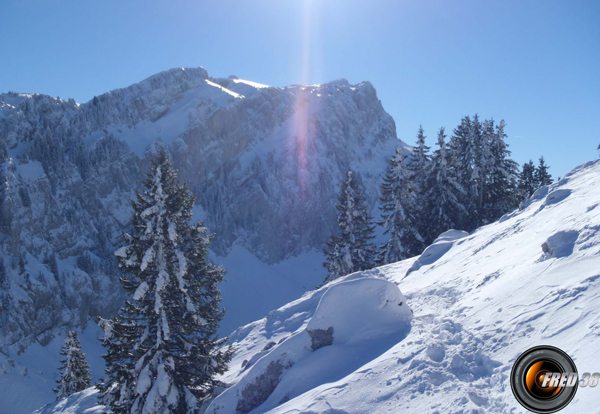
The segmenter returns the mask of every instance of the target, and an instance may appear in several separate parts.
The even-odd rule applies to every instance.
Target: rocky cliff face
[[[235,242],[270,264],[311,249],[320,249],[335,227],[335,196],[342,173],[350,166],[361,174],[371,204],[375,207],[379,179],[385,168],[385,159],[398,143],[392,118],[384,110],[371,83],[365,82],[354,86],[342,79],[321,85],[274,88],[235,78],[211,78],[203,68],[168,70],[129,87],[102,94],[83,105],[42,95],[0,94],[0,158],[1,165],[0,214],[1,284],[0,351],[19,350],[35,340],[44,343],[52,338],[57,327],[84,324],[90,316],[111,314],[123,301],[112,253],[127,226],[131,211],[129,203],[157,142],[168,148],[181,175],[197,195],[197,215],[216,236],[214,252],[225,256]]]

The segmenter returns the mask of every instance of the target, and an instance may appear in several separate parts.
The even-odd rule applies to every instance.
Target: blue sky
[[[275,86],[299,83],[319,83],[344,77],[354,84],[368,79],[376,88],[384,107],[395,119],[399,137],[412,144],[418,127],[422,123],[432,145],[438,127],[453,128],[464,115],[478,113],[482,117],[505,118],[513,157],[520,163],[544,154],[555,177],[596,156],[600,137],[600,1],[481,1],[323,0],[319,1],[269,0],[213,1],[185,0],[158,1],[0,0],[0,91],[37,92],[84,102],[101,93],[139,81],[155,73],[174,67],[204,66],[212,77],[235,76]]]

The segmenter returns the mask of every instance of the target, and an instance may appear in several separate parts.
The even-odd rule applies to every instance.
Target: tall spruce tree
[[[478,227],[482,220],[486,187],[486,180],[489,169],[489,164],[491,159],[490,142],[490,136],[493,131],[493,124],[487,123],[481,123],[477,114],[475,114],[472,121],[468,136],[468,148],[469,159],[472,159],[473,165],[468,187],[469,191],[470,200],[473,207],[471,227]]]
[[[543,155],[539,160],[539,163],[534,173],[534,177],[535,183],[537,188],[548,185],[552,184],[552,177],[548,170],[548,166],[545,162]]]
[[[374,237],[374,229],[373,220],[368,211],[364,194],[361,188],[360,181],[355,172],[349,169],[341,186],[336,208],[338,212],[337,219],[340,235],[332,237],[324,251],[327,260],[322,264],[329,272],[324,284],[353,272],[369,269],[375,266],[377,250],[372,241]]]
[[[490,128],[487,133],[489,141],[488,145],[490,153],[490,158],[486,168],[486,188],[483,199],[482,212],[479,225],[494,221],[517,206],[520,200],[519,199],[517,188],[518,170],[518,164],[509,157],[511,153],[506,142],[505,121],[501,120],[499,124],[494,128],[493,121],[486,121],[486,125]]]
[[[454,129],[453,134],[448,146],[451,154],[450,163],[456,170],[459,183],[465,190],[465,196],[461,201],[467,211],[459,227],[470,231],[480,225],[496,219],[516,205],[516,194],[517,164],[509,158],[510,152],[505,141],[506,137],[504,130],[505,125],[503,120],[497,127],[491,119],[480,123],[477,114],[472,119],[468,116],[463,118],[460,125]]]
[[[474,170],[475,160],[477,155],[474,146],[474,140],[477,134],[473,132],[475,127],[469,116],[465,116],[461,120],[460,124],[453,130],[453,134],[448,145],[449,153],[449,163],[456,172],[459,185],[465,190],[460,199],[460,203],[466,208],[466,214],[462,215],[462,220],[457,224],[460,228],[469,230],[474,227],[473,223],[476,212],[476,207],[473,196],[472,179],[476,174]]]
[[[420,210],[424,207],[417,205],[417,190],[412,179],[413,175],[408,166],[407,156],[403,147],[397,146],[395,155],[389,161],[387,171],[381,187],[380,207],[382,220],[378,223],[385,228],[384,234],[389,235],[389,240],[380,248],[379,263],[383,264],[395,262],[421,253],[425,246],[425,240],[421,232],[422,225]]]
[[[57,395],[57,400],[65,398],[75,393],[82,391],[91,386],[91,372],[90,367],[86,360],[86,355],[82,352],[80,342],[75,331],[69,331],[61,350],[60,354],[66,358],[61,360],[60,377],[57,381],[57,387],[53,390]]]
[[[225,312],[220,307],[220,294],[218,287],[225,271],[207,261],[207,250],[211,237],[201,223],[190,224],[195,199],[184,184],[180,184],[165,150],[161,148],[153,161],[143,192],[137,194],[137,201],[133,202],[133,233],[124,235],[126,244],[115,252],[121,269],[129,276],[120,280],[131,297],[112,320],[105,323],[106,377],[100,386],[102,402],[111,408],[113,413],[159,414],[196,412],[200,401],[208,397],[216,383],[215,376],[224,372],[232,354],[232,349],[222,350],[225,339],[217,339],[217,327]]]
[[[445,130],[443,127],[439,129],[437,143],[438,149],[434,151],[432,158],[432,167],[427,186],[426,200],[427,222],[428,223],[427,234],[428,239],[432,241],[443,232],[450,229],[457,228],[462,216],[466,214],[466,208],[462,205],[460,201],[465,191],[459,183],[454,168],[449,163],[449,155],[445,140],[446,139]]]
[[[426,193],[431,171],[431,156],[429,152],[430,148],[425,143],[426,136],[421,125],[417,134],[417,141],[412,153],[411,162],[407,165],[411,173],[411,178],[415,191],[415,204],[422,207],[416,210],[419,233],[424,237],[425,244],[429,244],[432,240],[428,239],[428,217],[426,207]]]
[[[535,168],[534,164],[531,159],[528,163],[523,164],[521,172],[519,176],[519,188],[521,199],[529,198],[537,188],[535,180]]]
[[[420,125],[417,135],[417,141],[412,153],[412,161],[409,165],[410,170],[413,171],[414,178],[414,182],[418,185],[425,187],[430,170],[430,165],[431,157],[429,153],[430,148],[425,143],[426,135],[425,137],[423,127]]]

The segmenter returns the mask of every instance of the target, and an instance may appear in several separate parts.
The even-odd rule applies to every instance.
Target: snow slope
[[[600,293],[600,159],[578,167],[558,182],[540,189],[517,210],[469,235],[454,231],[443,233],[428,251],[432,254],[347,276],[311,292],[271,313],[267,317],[240,328],[232,334],[229,342],[238,349],[229,371],[221,377],[230,387],[212,402],[207,411],[225,414],[240,412],[292,414],[305,413],[519,413],[524,411],[512,396],[508,378],[511,367],[518,355],[530,347],[542,344],[557,346],[572,356],[580,372],[600,372],[600,312],[597,307]],[[598,388],[580,388],[565,413],[597,412]],[[398,288],[404,293],[406,303],[414,313],[410,322],[386,311],[387,305],[402,298]],[[333,326],[332,341],[324,331],[317,338],[322,347],[314,349],[309,330]],[[376,333],[378,349],[365,345],[372,327]]]
[[[597,307],[600,289],[600,160],[577,168],[557,183],[539,190],[523,208],[454,242],[445,254],[406,275],[416,259],[411,259],[377,269],[377,276],[397,284],[405,294],[415,316],[410,333],[405,339],[343,379],[320,386],[274,409],[269,413],[364,413],[404,412],[419,413],[524,412],[511,394],[508,377],[513,362],[520,353],[535,345],[546,344],[560,347],[573,357],[580,372],[600,372],[598,337],[600,333],[600,312]],[[581,388],[565,413],[596,412],[598,398],[597,389]],[[249,332],[238,341],[242,347],[264,341],[264,320],[248,328]],[[551,251],[544,253],[541,246],[546,241]]]

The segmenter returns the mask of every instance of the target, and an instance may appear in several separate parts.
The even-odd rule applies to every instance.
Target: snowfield
[[[516,211],[470,234],[452,231],[443,234],[419,257],[363,272],[352,274],[311,292],[271,313],[267,317],[235,330],[229,341],[237,350],[228,372],[221,379],[230,387],[206,407],[208,413],[337,413],[514,413],[525,412],[512,395],[508,379],[512,364],[518,355],[530,347],[543,344],[557,346],[572,356],[580,372],[600,372],[600,312],[598,308],[600,292],[600,165],[600,160],[581,165],[555,184],[540,189]],[[599,389],[580,387],[575,398],[563,413],[597,413]],[[43,413],[83,413],[85,407],[93,407],[94,392],[90,389],[72,398],[73,404],[58,403],[47,407]]]

